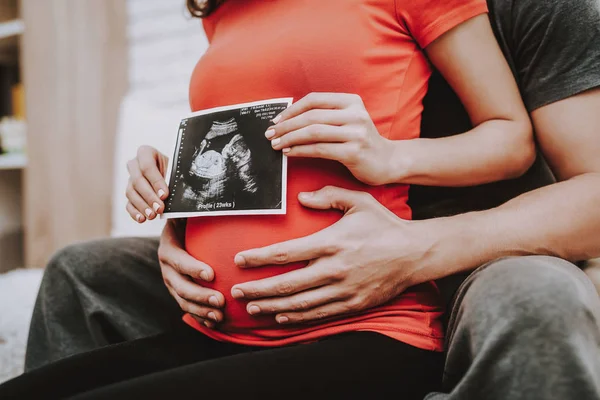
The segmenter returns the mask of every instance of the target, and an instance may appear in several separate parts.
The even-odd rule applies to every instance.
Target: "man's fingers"
[[[155,149],[148,146],[141,146],[138,150],[137,156],[139,167],[143,175],[152,187],[154,192],[161,200],[165,199],[168,189],[163,173],[166,172],[167,158]]]
[[[316,143],[328,143],[345,142],[350,140],[351,136],[347,127],[343,127],[323,124],[313,124],[287,133],[282,136],[271,141],[273,149],[278,150],[294,146]]]
[[[216,309],[223,307],[225,303],[224,296],[219,292],[215,290],[203,287],[186,277],[169,268],[164,268],[163,266],[162,272],[165,283],[169,288],[173,289],[178,296],[187,301],[200,305]]]
[[[238,253],[234,259],[235,264],[242,268],[246,268],[259,267],[267,265],[285,265],[293,262],[306,261],[333,254],[335,251],[328,243],[330,242],[325,230],[323,230],[311,235],[304,237],[260,248],[248,250]]]
[[[317,191],[300,193],[298,197],[301,204],[310,208],[324,210],[334,208],[346,213],[355,207],[364,205],[368,202],[377,201],[369,194],[364,192],[345,189],[331,186],[327,186]]]
[[[265,314],[274,314],[286,312],[294,312],[305,311],[316,307],[346,299],[348,296],[338,292],[333,286],[328,285],[312,290],[308,290],[288,297],[272,298],[263,299],[249,302],[246,308],[248,313],[252,315]]]
[[[128,212],[132,219],[139,223],[142,223],[146,221],[146,219],[141,212],[134,207],[132,203],[128,201],[126,207],[127,212]]]
[[[200,324],[201,325],[203,325],[211,329],[214,329],[216,325],[216,323],[200,317],[190,314],[194,320]]]
[[[347,315],[361,310],[355,307],[346,301],[344,301],[326,304],[307,311],[293,312],[287,312],[276,315],[276,321],[281,324],[294,324],[319,321],[342,315]]]
[[[273,122],[277,124],[278,122],[287,120],[312,109],[342,109],[359,102],[362,103],[360,96],[352,94],[334,93],[310,93],[290,106],[276,117]]]
[[[243,283],[233,286],[231,292],[232,296],[237,299],[259,299],[271,297],[283,297],[328,284],[334,281],[335,277],[331,274],[326,272],[327,270],[323,268],[312,268],[309,266],[303,268],[265,279]]]
[[[185,299],[178,295],[174,289],[168,288],[172,296],[176,301],[184,312],[188,313],[197,318],[199,318],[203,321],[209,320],[214,323],[221,322],[223,319],[223,315],[220,310],[196,304]]]
[[[169,242],[161,242],[158,255],[160,263],[168,266],[183,275],[189,276],[196,279],[201,279],[207,282],[211,282],[214,278],[214,272],[210,266],[198,260],[193,257],[183,249],[179,247],[175,241],[171,241]]]

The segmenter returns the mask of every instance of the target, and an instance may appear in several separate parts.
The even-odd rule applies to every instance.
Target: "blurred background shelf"
[[[25,31],[25,20],[21,18],[20,7],[20,0],[0,0],[0,144],[8,153],[0,154],[0,271],[4,271],[24,265],[24,230],[25,226],[24,205],[24,177],[28,162],[26,155],[22,152],[13,148],[15,135],[14,125],[10,123],[17,118],[25,120],[24,88],[22,79],[21,46]]]
[[[3,22],[0,22],[0,39],[4,39],[9,38],[20,35],[24,32],[25,26],[23,21],[19,19],[16,19],[7,21]]]
[[[11,153],[7,154],[0,154],[0,170],[20,170],[25,168],[27,164],[27,156],[22,153]]]

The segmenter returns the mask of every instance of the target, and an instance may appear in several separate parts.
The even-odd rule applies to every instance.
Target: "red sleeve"
[[[421,48],[425,48],[436,39],[445,33],[464,22],[474,17],[488,12],[486,0],[395,0],[396,13],[398,20],[415,40]]]

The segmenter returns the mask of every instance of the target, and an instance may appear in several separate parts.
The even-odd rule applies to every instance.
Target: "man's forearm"
[[[420,282],[437,279],[456,273],[470,271],[487,262],[504,256],[541,255],[550,255],[573,261],[580,261],[600,256],[600,173],[589,173],[524,194],[495,209],[424,221],[421,227],[426,232],[435,232],[436,240],[425,267],[415,275],[415,280]]]

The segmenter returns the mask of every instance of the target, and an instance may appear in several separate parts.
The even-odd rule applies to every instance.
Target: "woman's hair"
[[[187,7],[192,16],[200,18],[206,17],[212,13],[224,0],[187,0]]]

